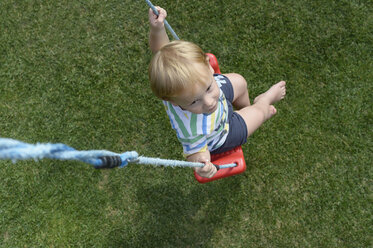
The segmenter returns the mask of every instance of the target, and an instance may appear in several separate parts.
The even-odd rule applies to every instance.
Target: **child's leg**
[[[241,109],[251,105],[247,88],[247,83],[245,79],[240,75],[235,73],[231,73],[227,74],[223,74],[228,77],[232,84],[234,96],[232,103],[235,109]]]
[[[282,81],[272,86],[269,90],[255,98],[253,105],[245,107],[236,112],[241,115],[245,122],[247,127],[248,135],[249,136],[263,124],[267,120],[273,116],[277,111],[272,104],[279,101],[285,97],[286,91],[286,82]]]

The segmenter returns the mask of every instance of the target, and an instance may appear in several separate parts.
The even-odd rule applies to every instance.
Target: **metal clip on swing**
[[[128,165],[128,163],[138,163],[139,161],[138,157],[132,158],[128,158],[123,160],[121,156],[117,156],[113,155],[115,156],[102,156],[98,158],[101,160],[101,164],[97,165],[94,166],[95,169],[112,169],[118,167],[122,167]]]
[[[98,166],[95,166],[96,169],[111,169],[117,167],[121,165],[122,161],[120,157],[121,156],[104,156],[100,157],[100,159],[102,162],[102,164]]]

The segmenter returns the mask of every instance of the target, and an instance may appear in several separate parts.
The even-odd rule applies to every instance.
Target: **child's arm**
[[[150,49],[151,49],[153,53],[157,52],[162,46],[170,42],[164,26],[164,21],[167,15],[167,11],[163,9],[157,6],[158,7],[156,7],[159,13],[159,16],[156,15],[150,7],[149,11],[150,33],[149,37],[149,41]]]
[[[216,174],[217,170],[216,168],[210,161],[211,158],[210,153],[207,149],[205,152],[200,152],[192,154],[187,157],[187,160],[193,162],[198,162],[205,163],[205,166],[203,167],[199,167],[195,168],[195,170],[197,174],[203,177],[210,178],[214,176]]]

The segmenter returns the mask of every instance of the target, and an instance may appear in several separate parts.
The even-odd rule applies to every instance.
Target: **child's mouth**
[[[208,113],[212,113],[216,111],[217,105],[216,103],[214,106],[208,109]]]

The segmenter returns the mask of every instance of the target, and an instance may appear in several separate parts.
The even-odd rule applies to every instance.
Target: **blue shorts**
[[[243,118],[237,113],[233,109],[232,102],[234,98],[234,93],[232,84],[228,78],[224,76],[226,83],[221,85],[220,89],[222,90],[227,100],[228,106],[229,133],[223,145],[209,153],[214,154],[220,153],[231,150],[236,147],[244,144],[247,140],[248,133],[246,124]]]

